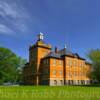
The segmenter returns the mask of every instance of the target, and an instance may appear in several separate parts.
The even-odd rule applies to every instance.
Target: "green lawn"
[[[43,86],[14,86],[10,87],[6,86],[5,87],[1,86],[0,89],[0,100],[100,100],[100,87],[94,87],[96,86],[91,87],[87,86],[64,86],[60,87],[59,85],[59,87]]]

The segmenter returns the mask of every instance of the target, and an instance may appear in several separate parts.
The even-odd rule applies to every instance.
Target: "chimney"
[[[55,47],[55,53],[59,53],[57,52],[59,51],[57,47]]]

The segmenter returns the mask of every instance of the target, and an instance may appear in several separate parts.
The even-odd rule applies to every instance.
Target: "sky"
[[[52,44],[53,48],[56,46],[60,49],[64,48],[64,44],[66,44],[68,48],[70,48],[71,51],[76,53],[77,52],[80,56],[85,57],[89,50],[94,49],[100,48],[100,0],[0,0],[0,47],[5,47],[10,49],[19,56],[28,59],[29,51],[28,53],[29,47],[29,46],[35,43],[37,39],[37,34],[41,33],[40,32],[44,33],[44,39],[45,43]]]

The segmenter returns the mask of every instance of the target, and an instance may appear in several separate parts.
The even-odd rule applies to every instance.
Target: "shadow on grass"
[[[92,84],[90,85],[80,85],[83,87],[100,87],[100,84]]]

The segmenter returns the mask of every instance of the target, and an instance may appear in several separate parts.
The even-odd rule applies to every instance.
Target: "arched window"
[[[57,85],[57,80],[54,80],[54,85]]]
[[[63,80],[60,80],[60,84],[63,85]]]

